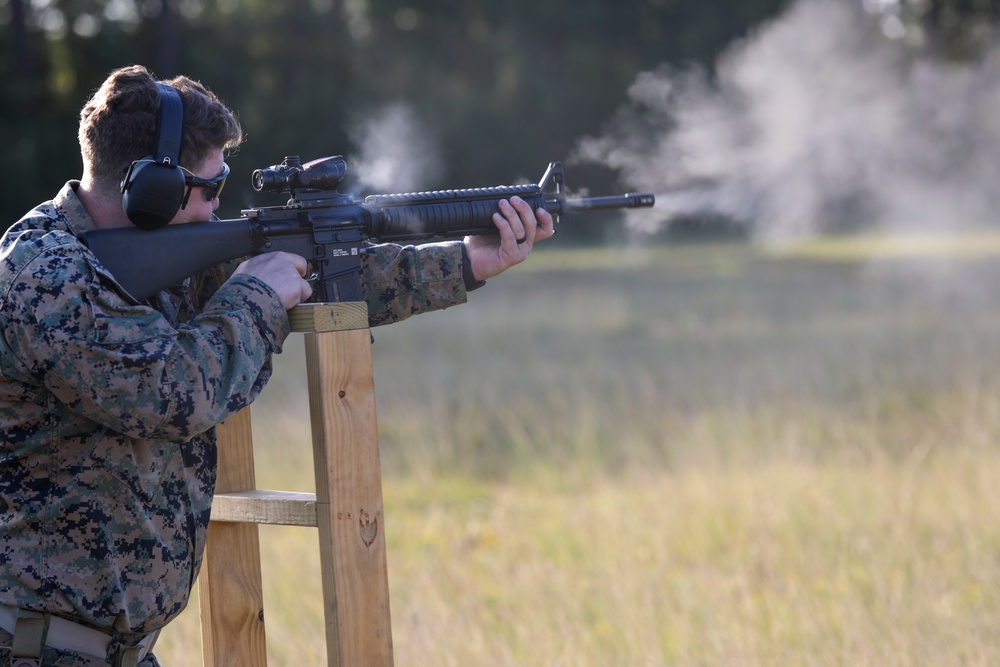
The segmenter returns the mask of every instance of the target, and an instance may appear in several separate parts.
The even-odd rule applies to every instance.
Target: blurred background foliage
[[[577,1],[572,2],[383,0],[0,0],[0,140],[7,157],[0,207],[7,225],[81,172],[76,133],[78,108],[114,67],[142,63],[163,79],[182,73],[204,82],[239,114],[248,141],[230,161],[236,177],[219,213],[232,218],[245,206],[276,203],[253,200],[248,178],[253,169],[278,163],[287,154],[301,154],[304,159],[358,150],[350,129],[387,105],[404,104],[413,111],[443,165],[427,188],[496,185],[540,177],[548,161],[567,157],[580,135],[599,131],[639,72],[664,63],[711,62],[727,44],[782,8],[787,0],[745,0],[722,8],[694,0]],[[581,171],[569,177],[578,186],[613,187],[613,175]]]
[[[537,179],[549,160],[568,158],[581,136],[597,133],[619,107],[636,75],[664,64],[710,67],[726,47],[783,10],[790,0],[622,0],[489,1],[365,0],[0,0],[0,140],[6,158],[0,204],[5,226],[81,172],[76,132],[78,109],[112,69],[132,63],[144,64],[162,79],[182,73],[205,83],[239,114],[248,142],[229,160],[236,176],[218,213],[234,218],[243,207],[281,203],[252,197],[248,178],[253,169],[277,163],[287,154],[300,154],[304,159],[359,151],[357,127],[384,108],[403,104],[418,120],[412,127],[435,153],[441,168],[428,173],[422,188],[485,186]],[[863,0],[870,13],[880,16],[885,34],[952,57],[974,57],[974,44],[994,22],[1000,2],[973,0]],[[617,186],[613,172],[584,164],[570,172],[570,188],[586,186],[594,193]]]

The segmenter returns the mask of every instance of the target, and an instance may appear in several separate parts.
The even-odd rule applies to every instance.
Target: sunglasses
[[[212,201],[220,196],[230,171],[229,166],[223,162],[223,170],[221,174],[210,179],[203,179],[196,176],[191,172],[183,167],[178,167],[185,172],[185,184],[188,188],[183,200],[182,208],[186,206],[192,191],[194,187],[200,187],[204,189],[205,201]]]

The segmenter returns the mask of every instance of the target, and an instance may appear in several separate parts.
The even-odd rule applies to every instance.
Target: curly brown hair
[[[78,135],[85,169],[95,181],[107,187],[118,185],[132,162],[153,154],[160,103],[160,95],[155,78],[145,67],[135,65],[114,70],[82,108]],[[194,169],[214,150],[232,151],[239,146],[243,138],[241,127],[234,114],[205,85],[184,76],[165,81],[180,92],[185,107],[184,134],[179,160],[180,164]]]

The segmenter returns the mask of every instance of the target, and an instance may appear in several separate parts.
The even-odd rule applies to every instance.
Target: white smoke
[[[954,231],[989,223],[1000,203],[1000,53],[973,64],[946,64],[919,56],[884,35],[878,20],[862,10],[862,2],[842,0],[801,0],[780,17],[730,49],[718,62],[713,77],[696,68],[682,71],[665,67],[639,76],[629,91],[629,100],[602,135],[580,141],[575,159],[609,165],[619,171],[628,187],[656,192],[658,203],[653,215],[634,215],[630,220],[656,228],[679,215],[716,213],[748,224],[756,239],[791,240],[853,222],[884,230]]]
[[[443,162],[432,137],[411,106],[396,102],[354,122],[350,132],[351,139],[358,148],[358,153],[349,158],[350,168],[359,181],[359,187],[366,193],[394,193],[420,191],[429,187],[440,179],[443,173]]]

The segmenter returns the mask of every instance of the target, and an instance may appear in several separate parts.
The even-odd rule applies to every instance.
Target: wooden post
[[[266,655],[263,599],[258,528],[256,524],[211,521],[203,566],[199,580],[203,651],[204,667],[266,667]],[[255,483],[250,412],[248,407],[218,427],[218,468],[217,493],[240,492],[255,489]]]
[[[325,607],[329,667],[391,667],[393,660],[379,452],[378,448],[370,333],[367,329],[335,334],[308,334],[306,343],[317,496],[317,508]]]
[[[316,487],[316,495],[255,489],[249,410],[245,410],[219,427],[219,478],[200,583],[204,663],[206,667],[239,666],[262,667],[266,666],[258,523],[312,526],[319,528],[328,660],[330,667],[391,667],[393,663],[386,554],[370,331],[365,303],[309,304],[295,308],[290,314],[293,331],[305,331]]]

